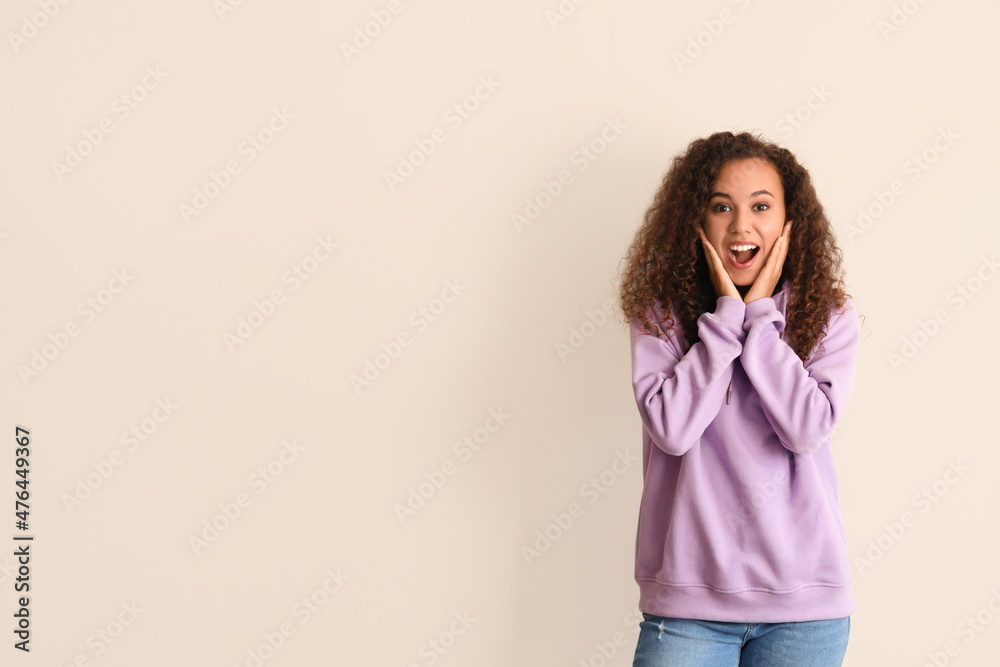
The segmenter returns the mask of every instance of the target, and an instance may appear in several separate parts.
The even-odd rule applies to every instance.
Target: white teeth
[[[749,250],[759,247],[753,244],[745,244],[743,245],[733,245],[729,247],[730,250],[737,251],[742,251]]]

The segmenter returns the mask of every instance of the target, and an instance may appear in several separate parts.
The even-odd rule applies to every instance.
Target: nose
[[[733,214],[731,218],[731,223],[729,227],[729,232],[733,234],[739,234],[739,233],[750,229],[750,218],[747,212],[741,212],[739,208],[734,208]]]

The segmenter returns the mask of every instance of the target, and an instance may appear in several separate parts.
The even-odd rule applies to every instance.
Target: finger
[[[774,275],[780,273],[781,267],[787,254],[788,240],[787,238],[781,238],[773,253],[774,257],[768,259],[773,260],[769,262],[771,271]]]

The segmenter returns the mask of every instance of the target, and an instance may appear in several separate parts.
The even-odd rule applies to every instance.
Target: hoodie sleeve
[[[733,296],[717,297],[715,312],[702,314],[697,321],[699,340],[683,354],[677,340],[676,331],[665,340],[643,330],[637,319],[631,322],[631,347],[633,386],[638,409],[644,425],[654,443],[666,453],[679,456],[689,450],[699,439],[720,410],[733,370],[733,362],[740,354],[746,334],[743,329],[746,304]]]
[[[859,338],[859,327],[856,310],[852,300],[848,298],[843,313],[835,311],[827,327],[827,335],[821,339],[823,350],[816,348],[804,363],[787,343],[778,336],[785,328],[784,315],[776,309],[774,298],[758,298],[746,305],[744,329],[747,333],[741,357],[741,364],[759,396],[765,414],[784,448],[796,453],[810,453],[829,440],[834,428],[846,409],[852,391],[855,376]]]

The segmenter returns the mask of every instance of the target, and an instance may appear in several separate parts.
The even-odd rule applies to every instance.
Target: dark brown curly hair
[[[698,230],[702,225],[713,186],[724,163],[745,158],[763,158],[773,164],[783,185],[786,219],[793,220],[788,250],[776,290],[788,279],[790,287],[783,338],[804,362],[826,334],[825,328],[833,306],[842,308],[848,295],[843,288],[842,251],[837,247],[832,228],[816,195],[809,173],[788,150],[765,140],[756,133],[724,131],[691,141],[685,152],[674,157],[627,253],[619,294],[620,306],[627,322],[638,318],[644,329],[656,335],[649,309],[657,299],[663,306],[663,316],[656,324],[668,324],[664,331],[669,335],[675,323],[672,312],[679,318],[685,337],[691,346],[698,341],[697,318],[704,313],[714,311],[717,298]]]

